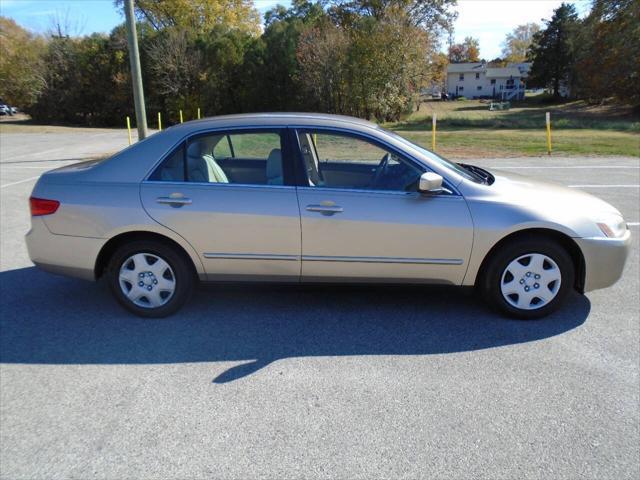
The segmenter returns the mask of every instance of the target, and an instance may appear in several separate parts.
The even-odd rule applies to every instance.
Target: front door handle
[[[170,196],[168,197],[158,197],[157,202],[161,204],[166,204],[176,208],[181,207],[185,205],[189,205],[193,202],[190,198],[182,197],[174,197]]]
[[[306,206],[306,210],[312,212],[318,212],[324,215],[333,215],[337,213],[343,213],[343,208],[339,206],[333,205],[310,204]]]

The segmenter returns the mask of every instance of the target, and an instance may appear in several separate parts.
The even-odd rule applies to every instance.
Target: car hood
[[[622,216],[615,207],[595,196],[576,188],[571,188],[555,183],[537,180],[529,177],[499,170],[490,170],[496,181],[489,187],[498,194],[501,199],[506,202],[534,208],[538,210],[542,209],[548,212],[564,211],[572,215],[580,215],[591,216],[601,214],[616,214]]]

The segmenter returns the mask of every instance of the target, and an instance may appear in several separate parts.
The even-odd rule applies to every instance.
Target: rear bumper
[[[41,217],[32,217],[32,226],[25,239],[30,259],[38,267],[48,272],[95,281],[95,263],[100,250],[105,243],[105,239],[70,236],[53,234],[49,231]]]
[[[584,291],[586,292],[611,286],[619,280],[622,275],[631,244],[631,235],[628,230],[623,237],[618,239],[614,238],[576,238],[574,239],[580,248],[583,254],[585,262],[585,274]]]

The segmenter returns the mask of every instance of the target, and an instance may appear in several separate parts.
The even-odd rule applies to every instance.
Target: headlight
[[[623,236],[626,232],[628,227],[622,216],[612,214],[599,219],[596,223],[605,236],[611,238],[619,238]]]

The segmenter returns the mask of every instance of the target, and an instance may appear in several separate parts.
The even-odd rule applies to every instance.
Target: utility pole
[[[134,13],[133,0],[125,0],[124,5],[130,62],[134,101],[135,106],[136,122],[138,133],[138,139],[143,140],[147,135],[147,128],[146,113],[139,54],[136,27]]]

